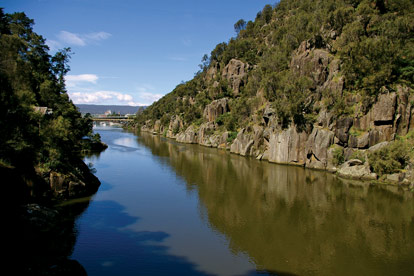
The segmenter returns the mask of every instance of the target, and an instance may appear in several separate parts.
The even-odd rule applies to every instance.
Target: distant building
[[[109,116],[113,113],[112,112],[111,110],[107,110],[104,114],[105,116]]]

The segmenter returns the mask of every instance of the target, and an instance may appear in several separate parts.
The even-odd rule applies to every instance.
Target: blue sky
[[[34,30],[46,38],[52,52],[65,47],[71,47],[73,53],[66,81],[68,92],[74,103],[141,105],[147,105],[173,90],[180,82],[190,80],[198,70],[203,54],[209,54],[216,44],[228,40],[235,35],[233,24],[239,19],[254,20],[257,13],[267,4],[274,4],[276,0],[213,0],[209,1],[193,0],[24,0],[4,0],[0,5],[7,13],[18,12],[25,12],[27,16],[35,20]]]

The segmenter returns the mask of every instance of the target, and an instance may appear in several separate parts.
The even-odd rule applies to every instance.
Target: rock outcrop
[[[235,59],[231,59],[230,61],[225,67],[222,73],[222,77],[228,81],[233,91],[234,95],[236,95],[240,93],[240,88],[245,84],[248,71],[250,67],[248,64],[246,64],[239,60]]]
[[[341,72],[341,60],[334,56],[329,48],[321,38],[315,38],[301,43],[297,50],[293,52],[289,67],[294,77],[305,77],[310,80],[309,94],[306,105],[312,107],[312,114],[302,114],[312,116],[312,122],[301,126],[296,125],[293,119],[286,127],[278,116],[280,110],[266,99],[263,88],[257,87],[255,110],[251,110],[251,116],[248,124],[240,127],[234,140],[230,139],[234,137],[236,133],[229,133],[217,119],[222,115],[232,111],[229,105],[240,96],[240,88],[247,83],[249,70],[255,70],[255,67],[236,59],[231,59],[223,69],[215,61],[206,71],[205,79],[210,87],[218,87],[225,79],[234,94],[215,100],[205,106],[201,126],[185,126],[179,115],[175,115],[171,118],[166,136],[184,143],[197,143],[203,146],[224,148],[233,153],[275,163],[290,164],[338,172],[341,176],[362,179],[374,179],[378,177],[370,171],[369,164],[360,164],[353,159],[354,153],[365,154],[393,141],[397,135],[405,135],[414,128],[414,109],[412,105],[414,94],[410,88],[400,84],[389,87],[383,87],[379,90],[376,102],[366,103],[359,93],[344,92],[345,79]],[[352,105],[353,110],[347,110],[339,115],[332,107],[335,103],[335,99],[341,99],[347,104]],[[141,129],[161,133],[160,120],[146,123]],[[216,92],[211,98],[220,97]],[[346,162],[341,166],[337,165]]]
[[[221,99],[212,101],[210,104],[205,107],[203,115],[205,119],[209,122],[213,122],[221,115],[229,111],[228,100],[228,98],[223,98]]]

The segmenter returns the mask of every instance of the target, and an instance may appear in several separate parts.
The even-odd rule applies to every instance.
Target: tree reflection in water
[[[230,154],[220,150],[205,148],[200,146],[179,144],[171,140],[144,133],[137,139],[139,143],[149,148],[153,154],[161,158],[161,162],[166,162],[182,177],[186,180],[187,190],[197,190],[203,218],[213,228],[226,235],[233,253],[246,252],[256,264],[258,270],[273,271],[284,271],[296,274],[339,275],[414,275],[414,205],[413,194],[397,187],[342,180],[330,173],[308,170],[297,167],[276,165]]]

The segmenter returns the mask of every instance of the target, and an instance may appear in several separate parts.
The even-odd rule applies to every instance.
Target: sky
[[[71,70],[66,77],[66,85],[69,96],[75,104],[107,104],[140,106],[150,104],[171,91],[181,82],[190,80],[199,69],[199,65],[204,54],[209,54],[219,42],[228,42],[230,38],[235,36],[234,25],[239,19],[254,20],[258,12],[267,4],[274,4],[276,0],[213,0],[207,1],[195,0],[25,0],[2,0],[0,4],[6,13],[25,12],[27,16],[35,21],[34,31],[45,38],[52,54],[65,47],[71,47],[72,55],[69,65]]]

